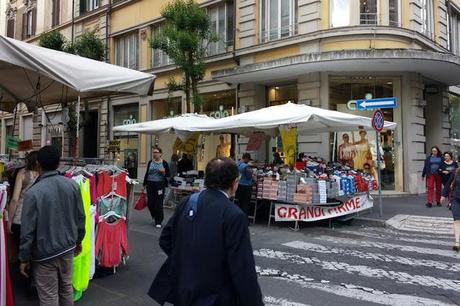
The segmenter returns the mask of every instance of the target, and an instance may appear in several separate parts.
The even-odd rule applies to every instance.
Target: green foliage
[[[65,38],[59,31],[53,30],[53,31],[46,33],[42,34],[39,38],[39,46],[51,49],[60,51],[64,51],[64,47],[66,42]]]
[[[198,82],[202,80],[205,74],[206,68],[204,61],[209,43],[218,42],[218,37],[211,29],[211,21],[205,10],[192,0],[175,0],[163,8],[161,15],[165,20],[158,34],[150,40],[150,46],[154,49],[159,49],[166,53],[170,59],[183,73],[182,84],[177,84],[174,79],[170,79],[167,85],[169,91],[183,90],[186,95],[187,104],[193,103],[196,109],[199,109],[201,105],[201,100],[198,89]]]
[[[105,47],[103,41],[96,36],[95,32],[86,32],[78,38],[74,44],[70,46],[70,50],[74,51],[73,53],[78,55],[84,57],[100,61],[104,60],[105,51]]]

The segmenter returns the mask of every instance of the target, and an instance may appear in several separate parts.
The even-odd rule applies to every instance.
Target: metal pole
[[[380,140],[380,134],[377,130],[376,132],[376,142],[377,158],[377,162],[378,182],[378,186],[379,206],[379,216],[382,217],[383,215],[382,199],[381,177],[381,163],[380,144],[379,146]]]
[[[78,96],[77,104],[76,109],[76,115],[77,119],[76,126],[76,136],[75,153],[75,158],[78,158],[79,156],[79,138],[80,120],[80,96]]]

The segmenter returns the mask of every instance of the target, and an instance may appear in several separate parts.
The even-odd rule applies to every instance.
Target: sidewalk
[[[415,196],[393,197],[384,197],[382,200],[382,205],[383,215],[380,217],[379,210],[379,200],[378,196],[374,196],[374,205],[373,210],[367,213],[360,214],[360,216],[355,218],[355,220],[360,221],[380,223],[383,225],[385,221],[390,219],[397,215],[411,215],[431,217],[437,217],[452,218],[452,213],[446,206],[438,207],[435,205],[431,208],[425,207],[426,200],[426,196]]]

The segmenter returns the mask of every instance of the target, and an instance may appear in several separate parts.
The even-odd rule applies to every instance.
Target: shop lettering
[[[352,198],[338,206],[329,208],[328,207],[314,206],[289,205],[278,203],[275,206],[276,217],[275,217],[276,221],[312,221],[330,218],[332,218],[349,214],[364,210],[373,207],[373,199],[364,195],[360,195]]]
[[[137,123],[137,121],[134,117],[133,119],[133,115],[130,115],[129,119],[126,119],[122,121],[123,126],[124,125],[128,125]]]
[[[226,109],[225,111],[223,105],[220,105],[218,111],[212,112],[208,115],[213,118],[218,119],[230,116],[230,114]]]

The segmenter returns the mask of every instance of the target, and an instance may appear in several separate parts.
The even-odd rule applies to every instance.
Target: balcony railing
[[[363,25],[377,25],[378,23],[378,14],[376,13],[361,13],[360,16],[360,24]]]

